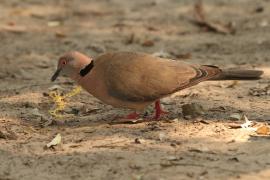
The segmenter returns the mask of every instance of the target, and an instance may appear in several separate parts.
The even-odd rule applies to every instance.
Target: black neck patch
[[[84,67],[84,68],[80,70],[80,76],[84,77],[86,75],[91,71],[94,66],[94,62],[92,59],[91,63],[90,63]]]

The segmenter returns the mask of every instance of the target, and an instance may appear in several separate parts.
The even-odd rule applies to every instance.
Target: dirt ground
[[[139,0],[135,1],[117,0],[46,0],[0,0],[0,60],[1,64],[0,81],[0,180],[59,179],[145,179],[149,180],[194,179],[270,179],[270,137],[258,135],[250,130],[240,128],[236,129],[228,128],[230,123],[243,124],[243,120],[233,120],[230,116],[235,113],[244,114],[252,121],[268,124],[270,120],[270,98],[269,94],[270,66],[270,0],[252,0],[205,0],[204,5],[207,17],[210,21],[234,24],[236,30],[235,34],[223,34],[212,32],[198,26],[192,22],[194,1],[186,0],[153,0],[149,1]],[[101,53],[109,51],[137,51],[151,53],[166,53],[173,58],[195,63],[216,65],[225,68],[236,67],[261,69],[266,72],[262,80],[235,83],[231,81],[221,82],[206,82],[173,95],[163,100],[163,105],[171,113],[157,122],[130,124],[111,124],[115,115],[128,113],[128,110],[116,109],[102,103],[84,91],[70,99],[64,113],[67,117],[61,119],[53,118],[51,123],[44,116],[49,117],[48,110],[52,109],[54,105],[48,94],[53,85],[61,86],[61,92],[69,92],[76,85],[68,78],[61,78],[55,83],[50,83],[50,78],[55,69],[58,57],[68,50],[77,50],[94,57]],[[182,112],[182,104],[195,103],[205,108],[204,114],[196,118],[185,119]],[[62,137],[61,144],[49,149],[43,147],[54,138],[58,132]]]

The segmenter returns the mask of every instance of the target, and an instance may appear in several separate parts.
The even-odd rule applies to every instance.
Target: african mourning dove
[[[54,81],[59,75],[66,75],[74,80],[87,91],[95,97],[105,103],[116,107],[133,109],[138,111],[142,110],[150,104],[155,102],[155,119],[158,119],[163,112],[160,104],[160,99],[173,93],[197,84],[204,81],[211,80],[248,80],[259,79],[263,72],[258,70],[223,70],[215,66],[190,64],[181,61],[177,61],[155,57],[147,54],[128,52],[118,52],[106,53],[93,59],[79,52],[69,52],[59,58],[57,70],[50,80]],[[135,112],[126,117],[128,118],[136,118],[140,115]]]

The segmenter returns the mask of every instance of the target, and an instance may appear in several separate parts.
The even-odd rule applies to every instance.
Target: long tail
[[[221,70],[221,72],[217,74],[217,75],[210,79],[209,80],[242,80],[256,80],[261,79],[261,77],[264,72],[260,70],[250,70],[232,69],[223,69],[225,70]]]

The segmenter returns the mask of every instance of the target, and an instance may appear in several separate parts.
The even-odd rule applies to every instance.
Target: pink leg
[[[141,115],[136,112],[133,112],[129,114],[124,117],[124,119],[130,119],[130,120],[134,119],[138,119],[140,116]]]
[[[160,102],[160,100],[157,100],[155,103],[155,115],[154,119],[157,120],[159,119],[162,114],[167,114],[168,112],[162,110]]]

